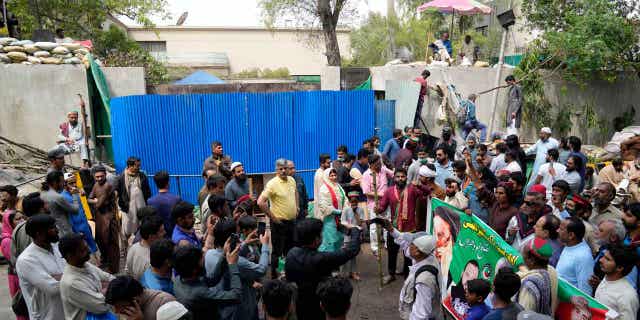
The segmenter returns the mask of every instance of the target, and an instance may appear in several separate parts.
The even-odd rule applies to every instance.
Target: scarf
[[[398,205],[396,208],[396,223],[397,227],[401,228],[403,221],[408,221],[408,202],[409,198],[408,185],[400,192],[398,192],[398,186],[394,187],[394,192],[395,196],[398,201]]]
[[[138,175],[133,176],[126,173],[125,176],[125,181],[129,195],[129,209],[123,222],[123,233],[128,236],[135,233],[138,228],[137,213],[138,210],[145,206],[144,196],[141,189],[141,185],[140,176]]]
[[[2,214],[2,233],[0,234],[0,238],[1,240],[8,239],[6,238],[11,239],[12,235],[13,229],[9,220],[9,216],[13,213],[15,213],[15,210],[5,210]]]
[[[338,191],[340,192],[340,203],[339,201],[336,193],[334,188],[331,185],[331,184],[326,181],[325,180],[324,184],[328,190],[331,197],[333,207],[337,210],[341,208],[340,204],[344,205],[345,196],[344,192],[342,188],[338,187]],[[340,216],[338,215],[334,215],[335,223],[336,221],[336,226],[339,226],[341,222],[340,220]]]
[[[522,286],[521,290],[527,290],[530,294],[534,296],[537,306],[537,310],[533,310],[535,312],[551,316],[552,314],[551,300],[552,296],[551,289],[551,279],[547,270],[540,269],[528,275],[522,279]]]

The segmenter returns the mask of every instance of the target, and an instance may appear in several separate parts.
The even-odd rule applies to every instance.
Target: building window
[[[141,47],[141,48],[150,53],[150,55],[160,61],[165,61],[167,58],[166,41],[138,41],[138,43]]]

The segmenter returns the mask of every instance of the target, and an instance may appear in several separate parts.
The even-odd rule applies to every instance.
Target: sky
[[[184,25],[189,26],[262,26],[261,16],[261,12],[258,6],[258,0],[169,0],[170,6],[169,11],[172,15],[172,19],[168,21],[154,20],[157,25],[175,25],[177,20],[183,12],[188,11],[188,17]],[[352,0],[358,2],[358,12],[362,17],[366,17],[367,13],[371,11],[382,13],[386,13],[386,0]],[[133,26],[134,22],[126,18],[122,18],[123,23]]]

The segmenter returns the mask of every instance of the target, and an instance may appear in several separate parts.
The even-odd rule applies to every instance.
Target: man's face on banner
[[[437,248],[445,247],[449,245],[453,245],[452,241],[452,237],[449,222],[448,224],[445,220],[438,216],[433,217],[434,233],[437,239],[436,246]],[[438,258],[440,258],[439,255],[441,254],[437,254]]]

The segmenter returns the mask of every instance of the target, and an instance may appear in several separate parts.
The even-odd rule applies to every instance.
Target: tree
[[[8,9],[16,15],[20,22],[20,27],[23,33],[29,35],[36,29],[54,30],[58,28],[64,28],[67,34],[82,38],[92,38],[100,31],[102,25],[109,15],[124,16],[144,25],[152,25],[151,16],[158,16],[168,19],[169,15],[165,8],[169,5],[167,0],[147,0],[143,1],[125,0],[15,0],[8,2]]]
[[[328,65],[333,66],[341,66],[341,56],[337,38],[336,29],[341,25],[345,25],[344,20],[352,18],[355,11],[349,0],[261,0],[259,4],[262,9],[263,17],[267,26],[272,27],[289,19],[294,19],[298,22],[296,26],[312,29],[319,29],[321,28],[324,40]],[[341,18],[343,18],[343,23],[339,24]]]
[[[535,0],[526,3],[523,8],[530,26],[541,29],[543,33],[539,40],[531,44],[532,49],[540,52],[540,56],[551,57],[550,61],[544,65],[548,68],[562,70],[562,74],[566,79],[579,82],[590,79],[601,78],[612,81],[616,79],[618,72],[632,68],[640,71],[640,63],[637,57],[637,35],[640,30],[637,21],[632,21],[631,14],[635,4],[627,5],[627,0],[573,0],[569,1],[559,0]]]

